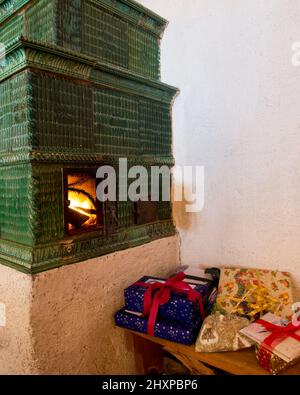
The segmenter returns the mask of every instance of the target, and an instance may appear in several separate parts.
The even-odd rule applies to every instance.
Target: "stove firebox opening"
[[[103,214],[101,204],[97,199],[96,194],[96,179],[95,172],[91,171],[80,170],[72,171],[74,170],[65,172],[65,225],[67,233],[72,234],[95,230],[103,226]]]

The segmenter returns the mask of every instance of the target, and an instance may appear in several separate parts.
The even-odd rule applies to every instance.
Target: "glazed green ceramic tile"
[[[102,62],[106,62],[154,79],[160,79],[160,37],[166,26],[166,21],[132,1],[124,0],[111,1],[101,0],[37,0],[18,1],[6,0],[0,4],[0,24],[2,20],[0,35],[0,42],[8,46],[22,36],[33,41],[55,45],[93,57]]]
[[[71,170],[78,169],[82,172],[95,171],[100,165],[109,164],[117,168],[119,157],[128,158],[128,166],[143,165],[149,169],[151,165],[171,167],[174,161],[172,154],[171,105],[178,90],[159,81],[160,57],[160,38],[167,21],[130,0],[23,0],[15,1],[0,1],[0,41],[6,45],[6,60],[0,67],[0,262],[27,273],[35,273],[146,243],[175,233],[172,217],[171,203],[160,200],[154,205],[156,212],[155,220],[139,223],[136,219],[136,205],[130,201],[116,203],[117,225],[111,228],[107,225],[113,214],[104,207],[104,221],[101,228],[86,232],[71,234],[66,229],[66,203],[67,199],[64,174]]]

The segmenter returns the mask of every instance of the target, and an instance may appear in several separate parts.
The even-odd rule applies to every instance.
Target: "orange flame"
[[[68,194],[68,199],[70,203],[69,206],[70,207],[80,213],[88,216],[90,218],[84,223],[85,227],[87,225],[95,225],[97,222],[97,215],[94,213],[96,209],[92,201],[86,196],[82,193],[81,193],[74,191],[70,191],[69,189]]]

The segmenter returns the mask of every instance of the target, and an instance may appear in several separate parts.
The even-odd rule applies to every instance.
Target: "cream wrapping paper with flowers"
[[[271,312],[283,318],[290,319],[293,313],[292,308],[293,300],[290,273],[284,272],[254,269],[228,268],[223,268],[221,271],[217,300],[213,311],[219,311],[224,314],[229,313],[247,317],[254,320],[259,318],[268,312]]]

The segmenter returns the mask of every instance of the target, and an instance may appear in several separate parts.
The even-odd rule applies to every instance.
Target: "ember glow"
[[[70,202],[69,207],[84,215],[86,215],[90,218],[85,222],[86,226],[87,224],[91,225],[96,223],[96,214],[95,212],[96,210],[91,200],[88,199],[84,194],[72,191],[69,191],[69,200]]]
[[[69,222],[68,226],[70,230],[75,228],[92,226],[97,224],[97,212],[96,208],[94,194],[95,196],[95,181],[88,178],[86,179],[82,177],[68,176],[68,202]]]

